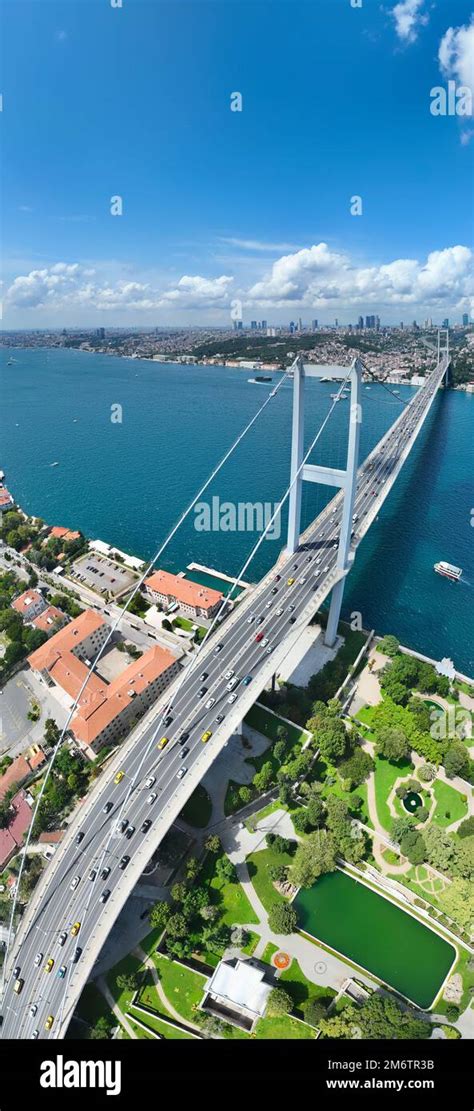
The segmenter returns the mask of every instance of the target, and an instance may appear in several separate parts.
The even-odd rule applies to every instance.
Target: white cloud
[[[291,243],[268,243],[263,241],[250,239],[245,239],[234,237],[220,237],[220,241],[229,245],[244,249],[256,251],[267,252],[291,250],[297,250],[296,245]]]
[[[348,255],[331,251],[326,243],[320,243],[291,255],[284,256],[274,263],[269,273],[248,291],[246,302],[266,306],[280,306],[296,304],[313,308],[358,305],[371,302],[381,305],[434,304],[455,300],[471,292],[473,252],[466,246],[455,246],[430,253],[424,262],[414,259],[397,259],[379,266],[358,267],[352,263]]]
[[[176,287],[163,292],[155,290],[150,283],[120,280],[112,284],[105,281],[97,282],[95,269],[86,268],[78,264],[57,263],[51,267],[36,269],[15,278],[7,292],[6,306],[25,309],[39,308],[55,311],[73,307],[88,308],[107,311],[120,309],[145,311],[175,304],[183,308],[199,306],[208,307],[225,304],[228,299],[228,289],[234,278],[223,276],[213,280],[198,276],[184,276],[177,282]]]
[[[470,24],[455,28],[451,27],[446,31],[440,43],[438,56],[442,73],[448,79],[454,79],[461,85],[466,86],[472,90],[474,83],[474,15],[472,15]]]
[[[397,35],[403,43],[408,44],[412,43],[417,40],[419,28],[426,25],[429,17],[424,10],[424,6],[425,0],[400,0],[390,12],[391,15],[395,22],[395,29]]]

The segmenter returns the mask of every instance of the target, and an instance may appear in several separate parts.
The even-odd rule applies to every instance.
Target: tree
[[[291,1012],[293,1006],[293,1002],[291,997],[287,991],[280,987],[274,987],[270,993],[268,998],[267,1011],[268,1016],[278,1016]]]
[[[235,866],[226,855],[224,855],[216,861],[215,873],[218,878],[224,881],[231,882],[237,882],[237,874]]]
[[[436,769],[432,765],[424,764],[417,768],[417,772],[419,779],[423,782],[431,782],[435,778],[436,774]]]
[[[282,805],[287,807],[290,803],[292,798],[292,793],[289,784],[285,783],[281,783],[279,789],[278,798]]]
[[[349,758],[340,763],[338,770],[343,780],[348,780],[350,785],[350,790],[364,782],[375,767],[374,762],[370,754],[360,747],[357,747]]]
[[[291,934],[295,930],[297,923],[297,914],[295,909],[289,903],[274,903],[270,909],[268,918],[270,930],[276,934]]]
[[[464,838],[455,845],[454,857],[451,866],[452,873],[463,878],[470,879],[474,877],[474,836],[470,836]]]
[[[454,1004],[449,1004],[446,1008],[446,1016],[449,1022],[454,1023],[459,1019],[460,1013],[459,1007]]]
[[[305,1019],[309,1024],[318,1027],[321,1020],[325,1017],[327,1009],[327,1000],[325,1001],[321,998],[312,998],[305,1002],[302,1007]]]
[[[111,1038],[112,1027],[107,1017],[101,1015],[97,1020],[94,1026],[90,1030],[89,1035],[89,1039],[94,1040],[102,1040]]]
[[[175,913],[170,916],[167,923],[167,934],[173,938],[183,938],[187,935],[189,930],[187,917],[181,913]]]
[[[402,854],[409,860],[412,865],[417,865],[423,863],[426,858],[426,850],[424,840],[421,834],[414,829],[410,829],[403,836],[400,843],[400,849]]]
[[[283,762],[287,748],[287,744],[283,741],[277,741],[273,747],[273,753],[275,758],[280,765]]]
[[[374,992],[363,1004],[359,1013],[359,1023],[364,1038],[377,1040],[388,1039],[418,1040],[428,1038],[431,1030],[429,1022],[420,1018],[412,1012],[401,1007],[395,998]]]
[[[171,909],[168,903],[160,901],[154,904],[149,913],[149,920],[150,924],[153,928],[164,929],[171,914]]]
[[[457,829],[457,833],[460,838],[471,837],[474,833],[474,815],[473,815],[463,821]]]
[[[448,778],[453,778],[458,775],[462,777],[469,770],[469,755],[464,745],[459,742],[453,741],[450,745],[444,758],[444,766],[446,774]]]
[[[249,939],[248,933],[242,926],[238,925],[232,928],[231,935],[231,941],[233,945],[239,946],[242,948],[246,945]]]
[[[311,823],[310,822],[308,811],[306,808],[300,808],[292,813],[291,817],[294,828],[298,833],[305,833],[308,829]]]
[[[387,633],[382,639],[378,645],[378,648],[381,653],[391,657],[395,657],[399,651],[400,643],[396,636]]]
[[[274,779],[272,763],[269,761],[264,763],[261,769],[255,774],[252,782],[255,788],[259,793],[263,793],[268,790]]]
[[[319,828],[324,824],[325,816],[325,807],[322,799],[318,795],[314,795],[309,799],[306,811],[310,825],[315,828]]]
[[[131,972],[129,973],[125,973],[119,974],[116,978],[116,986],[122,991],[128,991],[132,992],[137,990],[140,981],[137,974]]]
[[[219,914],[218,908],[214,905],[209,904],[202,907],[199,912],[204,921],[211,922],[215,921]]]
[[[286,881],[287,877],[288,870],[286,866],[282,864],[276,864],[270,866],[268,871],[269,875],[273,882],[278,882],[282,883]]]
[[[471,937],[474,932],[474,888],[470,880],[458,876],[441,892],[437,893],[437,898],[444,913],[450,917],[468,932]]]
[[[205,843],[205,847],[207,851],[211,853],[216,854],[221,850],[221,845],[220,838],[216,835],[209,835],[206,839]]]
[[[295,842],[278,834],[275,834],[273,840],[273,847],[277,853],[290,853],[295,846]]]
[[[248,805],[252,801],[253,795],[252,789],[245,785],[243,785],[239,788],[238,795],[239,793],[239,798],[243,805]]]
[[[183,902],[188,892],[188,888],[185,882],[176,882],[171,889],[171,895],[174,902],[181,903]]]
[[[192,880],[196,879],[199,874],[201,867],[198,860],[194,857],[190,857],[186,864],[186,875],[188,879]]]
[[[341,719],[326,720],[328,721],[318,733],[316,738],[322,758],[333,763],[342,757],[346,750],[347,738],[345,726]]]
[[[408,757],[410,753],[410,744],[407,737],[401,729],[387,727],[380,730],[376,736],[376,750],[378,754],[391,761],[399,761]]]
[[[290,879],[296,886],[311,887],[319,876],[325,873],[334,871],[336,867],[336,847],[332,835],[322,830],[309,835],[305,841],[299,844],[290,873]]]

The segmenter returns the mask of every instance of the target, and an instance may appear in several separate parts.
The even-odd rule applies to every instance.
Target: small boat
[[[269,376],[260,375],[253,378],[246,380],[250,383],[255,384],[259,384],[263,383],[272,382],[272,378],[273,377]]]
[[[434,564],[434,569],[437,573],[454,581],[458,581],[462,575],[462,569],[445,561],[440,561]]]
[[[6,365],[8,366],[13,365],[13,359],[10,359],[8,360]]]
[[[59,462],[55,461],[50,464],[50,467],[57,467],[59,464]]]

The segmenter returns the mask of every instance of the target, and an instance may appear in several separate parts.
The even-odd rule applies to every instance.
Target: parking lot
[[[69,577],[75,581],[83,584],[90,589],[103,596],[107,595],[114,598],[133,587],[137,577],[130,569],[112,560],[106,556],[94,553],[89,553],[74,563]]]

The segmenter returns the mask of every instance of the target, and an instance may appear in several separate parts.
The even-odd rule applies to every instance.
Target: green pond
[[[311,889],[301,889],[294,901],[300,928],[345,956],[421,1007],[426,1008],[432,1004],[456,956],[455,948],[426,926],[386,899],[341,871],[337,871],[321,877]]]

